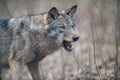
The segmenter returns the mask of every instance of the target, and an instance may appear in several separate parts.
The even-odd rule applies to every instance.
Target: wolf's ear
[[[73,17],[73,16],[77,9],[77,5],[75,5],[69,9],[64,10],[64,14],[65,13],[70,16]]]
[[[55,20],[59,15],[58,11],[56,7],[52,7],[54,8],[51,8],[49,12],[48,13],[48,14],[51,18]]]

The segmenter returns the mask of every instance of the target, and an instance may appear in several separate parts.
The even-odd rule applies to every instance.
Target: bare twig
[[[98,31],[96,27],[95,26],[96,36],[97,36],[98,48],[101,54],[102,59],[101,57],[103,64],[103,66],[105,70],[105,75],[107,80],[109,79],[109,76],[108,77],[107,73],[109,74],[109,72],[107,72],[107,64],[106,66],[105,62],[105,59],[103,53],[103,52],[100,46],[100,42],[98,38]],[[102,25],[103,25],[103,24],[102,23]]]
[[[118,80],[118,74],[119,68],[119,64],[118,60],[119,56],[118,43],[118,37],[116,36],[115,40],[116,52],[115,57],[114,70],[114,80]]]
[[[119,44],[118,46],[119,42],[120,32],[119,33],[120,27],[120,22],[119,24],[120,19],[119,10],[120,12],[120,7],[119,3],[120,5],[120,0],[116,0],[117,7],[116,20],[115,34],[115,44],[116,52],[115,57],[114,70],[114,80],[120,80],[118,78],[119,68],[119,64],[118,60],[119,56],[120,52],[119,54],[119,48],[118,50]]]
[[[61,55],[60,53],[62,64],[62,73],[61,71],[62,80],[65,80],[65,62],[63,57],[65,56],[62,54],[62,51],[60,51]]]
[[[6,2],[6,0],[3,0],[3,4],[4,4],[8,12],[9,17],[12,18],[13,17],[9,10],[8,6]]]
[[[78,57],[74,55],[74,57],[78,66],[78,69],[81,69],[84,74],[84,75],[87,79],[89,77],[87,76],[85,71],[82,66],[79,62],[79,61]]]
[[[92,39],[93,43],[93,49],[94,57],[94,61],[97,72],[99,76],[99,79],[102,80],[101,77],[100,73],[97,66],[96,57],[96,51],[95,47],[96,49],[95,40],[93,27],[93,24],[91,24],[90,28],[91,26],[92,36],[93,41]]]
[[[92,70],[91,61],[91,46],[89,49],[89,65],[90,69],[89,74],[90,79],[92,79],[92,75],[91,70]]]

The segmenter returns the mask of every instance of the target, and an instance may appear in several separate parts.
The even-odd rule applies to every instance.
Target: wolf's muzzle
[[[79,38],[79,36],[75,35],[73,35],[72,39],[74,40],[72,41],[77,41]]]

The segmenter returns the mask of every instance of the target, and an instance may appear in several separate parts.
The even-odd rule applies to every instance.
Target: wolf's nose
[[[76,35],[75,35],[72,37],[73,41],[76,41],[80,38]]]

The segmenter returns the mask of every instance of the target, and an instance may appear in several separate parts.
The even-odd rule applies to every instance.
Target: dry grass
[[[13,5],[11,5],[12,3],[11,2],[12,0],[3,0],[1,1],[2,5],[4,2],[5,9],[8,10],[3,12],[7,13],[8,12],[7,16],[6,13],[4,16],[14,17],[26,14],[36,13],[43,12],[50,9],[53,6],[57,6],[59,10],[62,10],[72,6],[72,5],[77,4],[78,6],[78,10],[76,16],[75,14],[75,19],[77,28],[76,29],[80,36],[80,41],[79,39],[78,43],[73,44],[75,48],[73,52],[69,53],[65,52],[62,48],[54,54],[52,55],[47,56],[41,63],[40,61],[40,69],[41,75],[43,80],[119,80],[120,78],[120,65],[119,61],[120,55],[119,57],[120,47],[120,38],[119,40],[120,35],[120,31],[119,26],[120,26],[119,21],[120,21],[119,10],[118,6],[120,2],[119,0],[68,0],[63,1],[59,0],[51,0],[51,2],[47,0],[31,0],[29,1],[25,0],[21,0],[21,3],[18,3],[17,0],[13,0]],[[24,75],[25,79],[32,80],[28,71],[25,66],[25,70],[24,72],[20,74],[24,74],[26,73],[28,75]],[[0,17],[2,17],[4,13],[0,12]],[[14,10],[13,8],[14,4],[16,8]],[[17,3],[18,5],[15,4]]]

